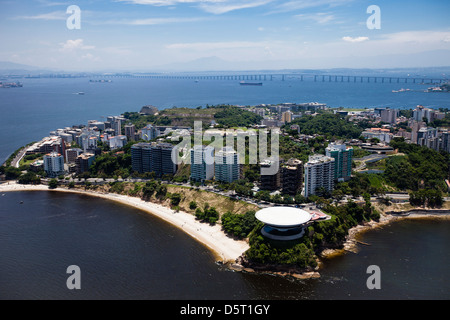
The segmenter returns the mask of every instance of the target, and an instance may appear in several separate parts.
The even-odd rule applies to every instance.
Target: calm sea
[[[327,262],[320,279],[304,281],[292,281],[279,277],[231,272],[215,264],[212,254],[200,244],[177,229],[143,212],[105,200],[78,195],[47,192],[19,192],[0,195],[0,299],[268,299],[298,300],[303,299],[450,299],[450,257],[450,223],[435,221],[403,221],[366,234],[362,240],[372,245],[361,246],[359,254],[347,254]],[[48,135],[49,131],[75,124],[86,124],[88,120],[99,119],[129,111],[139,111],[142,106],[151,104],[161,109],[171,107],[192,107],[219,104],[257,105],[262,103],[305,102],[318,101],[332,107],[364,108],[369,107],[412,108],[419,104],[435,108],[450,107],[450,94],[422,92],[428,87],[421,84],[321,82],[291,80],[283,81],[266,81],[262,87],[240,86],[238,81],[222,80],[194,80],[113,79],[113,83],[90,83],[87,78],[77,79],[23,79],[24,88],[0,89],[0,163],[19,147]],[[82,290],[72,291],[66,288],[66,268],[70,265],[78,265],[82,272]],[[381,290],[369,290],[366,285],[368,265],[378,265],[381,270]],[[401,93],[391,93],[403,87],[413,91]]]
[[[0,197],[0,299],[113,299],[216,300],[300,300],[421,299],[448,300],[450,296],[450,248],[450,221],[420,220],[404,220],[364,234],[361,240],[370,245],[360,245],[358,254],[348,253],[327,261],[319,279],[301,280],[288,280],[283,277],[234,272],[216,264],[210,251],[178,229],[142,211],[106,200],[82,195],[40,191],[27,192],[10,192]],[[69,276],[66,272],[69,265],[77,265],[80,269],[81,290],[69,290],[65,284]],[[371,264],[380,267],[380,289],[368,289],[366,283],[369,276],[367,269]]]

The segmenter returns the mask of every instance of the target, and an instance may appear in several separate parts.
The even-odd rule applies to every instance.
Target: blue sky
[[[450,0],[419,1],[415,0],[317,0],[313,1],[293,0],[101,0],[64,1],[33,0],[17,1],[0,0],[0,61],[8,61],[42,67],[69,70],[136,70],[149,71],[167,68],[213,68],[217,70],[236,69],[330,68],[339,67],[423,67],[437,65],[447,65],[450,51]],[[81,28],[73,30],[67,28],[66,21],[70,15],[66,11],[70,5],[77,5],[81,10]],[[381,13],[381,29],[368,29],[366,22],[370,16],[366,9],[371,5],[378,5]]]

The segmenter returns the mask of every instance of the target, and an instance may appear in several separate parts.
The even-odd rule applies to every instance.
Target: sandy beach
[[[0,185],[0,193],[16,191],[35,191],[64,192],[84,194],[114,201],[137,208],[162,219],[179,228],[192,237],[210,249],[216,255],[216,259],[223,262],[233,262],[245,252],[250,247],[246,241],[236,241],[229,237],[221,230],[221,226],[217,224],[213,226],[197,221],[193,215],[185,212],[176,212],[171,209],[158,204],[144,201],[139,198],[109,193],[103,193],[64,188],[50,189],[45,185],[22,185],[15,182],[9,182]]]

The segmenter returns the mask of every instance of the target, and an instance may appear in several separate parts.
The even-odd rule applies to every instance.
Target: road
[[[22,149],[21,149],[14,159],[11,162],[11,166],[18,168],[19,168],[20,161],[21,161],[25,154],[28,148],[26,147]]]
[[[231,198],[244,201],[251,204],[258,206],[262,208],[275,206],[282,204],[277,204],[261,201],[259,201],[255,198],[244,197],[236,194],[234,191],[221,191],[216,189],[212,186],[200,186],[196,187],[191,185],[187,183],[177,183],[166,181],[160,181],[163,183],[174,185],[182,187],[198,188],[198,189],[214,193]],[[89,178],[85,180],[93,184],[101,184],[115,182],[115,181],[122,182],[145,182],[150,180],[142,179],[117,179]],[[406,202],[409,201],[409,195],[406,191],[402,193],[387,193],[383,196],[394,200]],[[66,184],[72,181],[76,183],[84,182],[84,179],[79,182],[78,178],[72,179],[67,180],[63,180]],[[315,208],[314,204],[302,204],[302,206],[310,206]],[[443,200],[446,201],[450,201],[450,197],[444,197]],[[377,201],[377,197],[371,197],[371,201]],[[358,200],[363,200],[361,196]],[[287,206],[297,206],[293,204]]]

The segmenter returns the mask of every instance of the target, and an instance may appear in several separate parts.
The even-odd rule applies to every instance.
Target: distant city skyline
[[[173,70],[188,71],[201,70],[357,68],[381,68],[447,66],[450,52],[450,24],[448,20],[449,0],[418,1],[328,0],[307,1],[301,0],[130,0],[69,1],[27,0],[23,1],[0,1],[0,43],[0,61],[4,61],[58,70],[83,71],[119,70],[148,71]],[[380,8],[380,29],[370,29],[366,21],[375,13],[366,11],[372,4]],[[69,8],[74,5],[80,9],[79,20]]]

